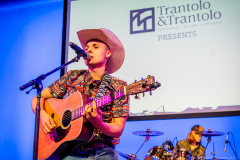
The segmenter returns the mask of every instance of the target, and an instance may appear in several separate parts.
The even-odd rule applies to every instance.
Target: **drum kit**
[[[190,151],[183,148],[180,148],[173,152],[174,146],[170,140],[168,140],[161,145],[163,146],[154,146],[148,151],[148,155],[146,156],[145,156],[144,160],[200,160],[204,157],[198,158],[193,157]],[[150,137],[156,136],[160,136],[164,134],[163,132],[157,131],[152,131],[149,129],[145,130],[147,131],[136,131],[132,133],[135,135],[144,136],[146,137],[143,143],[135,154],[127,154],[123,152],[118,151],[118,154],[128,160],[138,160],[137,155],[136,157],[137,154],[145,143],[149,140]],[[208,140],[207,144],[205,148],[207,148],[212,136],[220,136],[225,134],[223,132],[215,131],[207,130],[209,131],[203,131],[202,135],[208,138]],[[214,160],[218,160],[215,157],[215,153],[214,151],[213,158]]]

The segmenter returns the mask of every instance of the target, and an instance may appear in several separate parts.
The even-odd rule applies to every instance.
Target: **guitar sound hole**
[[[62,120],[62,124],[65,128],[66,127],[70,124],[71,120],[71,112],[70,111],[66,111],[63,116]]]

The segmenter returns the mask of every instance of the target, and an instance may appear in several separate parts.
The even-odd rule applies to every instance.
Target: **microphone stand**
[[[48,76],[63,68],[68,65],[74,62],[78,62],[79,58],[80,60],[80,56],[78,53],[77,56],[70,61],[64,64],[49,72],[45,74],[40,75],[39,77],[33,80],[32,80],[25,84],[20,87],[20,90],[23,90],[31,86],[33,86],[30,90],[26,92],[27,94],[33,89],[37,89],[37,103],[36,110],[35,123],[34,140],[34,147],[33,156],[33,160],[37,160],[38,153],[38,149],[39,131],[40,113],[41,107],[40,109],[40,104],[41,92],[43,88],[42,81],[43,80]]]
[[[230,146],[237,159],[238,160],[239,160],[236,153],[233,148],[230,142],[230,141],[227,140],[226,143],[229,143]]]

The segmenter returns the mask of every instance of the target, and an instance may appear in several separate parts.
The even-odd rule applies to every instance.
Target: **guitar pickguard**
[[[71,126],[71,125],[66,129],[64,129],[60,126],[56,128],[52,134],[53,137],[55,142],[59,142],[60,141],[64,138],[66,137],[70,130]]]

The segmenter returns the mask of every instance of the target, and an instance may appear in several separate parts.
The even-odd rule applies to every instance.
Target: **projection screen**
[[[140,95],[140,100],[131,95],[130,106],[130,116],[136,117],[170,115],[175,118],[178,115],[193,115],[197,113],[215,113],[209,116],[219,113],[239,113],[240,107],[240,49],[239,45],[240,39],[240,22],[239,20],[240,12],[239,8],[240,4],[240,0],[152,0],[148,1],[144,0],[123,0],[119,1],[105,0],[78,0],[74,1],[69,1],[67,21],[66,48],[65,62],[69,61],[77,55],[68,45],[68,42],[72,42],[81,47],[76,32],[83,29],[106,28],[112,31],[119,37],[125,48],[125,59],[121,69],[111,75],[124,80],[129,84],[146,77],[150,75],[154,76],[156,81],[160,82],[162,86],[153,91],[152,95],[146,92],[144,97]],[[88,69],[81,58],[79,62],[69,65],[65,71],[79,69]]]

